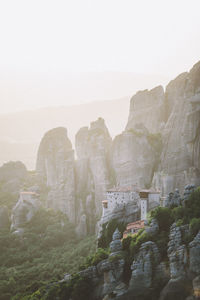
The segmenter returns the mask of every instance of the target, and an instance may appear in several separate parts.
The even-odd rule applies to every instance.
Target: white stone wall
[[[116,191],[114,192],[107,192],[106,197],[106,198],[108,201],[108,209],[111,211],[117,206],[125,204],[129,202],[130,198],[130,192],[122,192]]]
[[[141,199],[141,220],[146,220],[147,216],[148,208],[148,199]]]
[[[124,206],[128,203],[133,202],[133,204],[137,204],[139,200],[139,196],[138,193],[131,191],[108,191],[106,194],[106,199],[108,202],[107,207],[106,209],[103,205],[103,217],[109,213],[111,213],[114,209]]]

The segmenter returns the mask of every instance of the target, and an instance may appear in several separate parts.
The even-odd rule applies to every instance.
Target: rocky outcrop
[[[72,149],[72,145],[70,141],[67,136],[67,130],[61,127],[60,128],[56,128],[49,131],[45,134],[40,144],[37,157],[36,170],[41,179],[45,181],[48,189],[47,206],[52,208],[56,210],[60,210],[67,215],[70,221],[74,223],[76,219],[75,208],[75,173],[74,152]]]
[[[112,161],[116,176],[116,184],[120,186],[129,186],[134,185],[142,188],[151,186],[152,177],[157,163],[159,159],[159,152],[158,145],[157,141],[153,140],[148,131],[145,127],[141,125],[137,125],[135,129],[131,129],[124,132],[116,137],[113,142],[112,153]]]
[[[152,133],[156,133],[160,132],[164,124],[165,120],[165,112],[164,93],[163,86],[159,86],[149,91],[150,90],[146,90],[137,92],[131,99],[130,104],[130,109],[129,114],[128,123],[125,130],[134,129],[138,124],[142,124]]]
[[[111,182],[111,172],[110,155],[111,143],[112,141],[107,128],[103,119],[100,118],[96,121],[91,123],[90,128],[85,127],[80,129],[76,136],[76,146],[77,160],[76,165],[77,183],[77,187],[78,203],[81,203],[81,206],[87,211],[84,213],[100,217],[102,210],[102,202],[106,190],[109,186]],[[90,205],[87,203],[90,202]]]
[[[168,207],[177,206],[181,205],[181,197],[178,189],[175,189],[175,190],[174,194],[173,192],[169,193],[167,197],[166,198],[164,205],[164,206]]]
[[[184,240],[184,236],[188,235],[189,231],[189,226],[187,225],[181,226],[179,227],[173,224],[170,231],[170,240],[168,246],[168,253],[170,272],[170,279],[169,281],[162,291],[159,300],[167,300],[169,299],[174,300],[178,299],[185,300],[188,295],[192,295],[186,299],[199,299],[194,297],[199,296],[199,285],[200,265],[200,231],[194,239],[189,245],[189,246],[185,244]]]
[[[14,233],[19,234],[23,234],[24,230],[24,226],[32,219],[41,206],[41,202],[39,200],[39,195],[33,192],[20,192],[20,197],[17,203],[14,207],[12,211],[11,220],[11,229]]]
[[[172,280],[177,279],[184,278],[186,275],[186,269],[188,262],[187,248],[185,244],[183,243],[182,238],[182,236],[186,233],[184,232],[189,230],[188,226],[185,226],[177,227],[175,223],[171,226],[170,235],[170,240],[168,244],[168,254],[170,266],[170,275]]]
[[[161,162],[158,171],[159,171],[155,176],[158,182],[160,181],[160,188],[165,193],[171,192],[176,186],[182,192],[185,185],[191,183],[198,185],[200,184],[200,62],[193,67],[189,73],[184,73],[180,75],[174,80],[169,83],[166,89],[165,98],[167,113],[167,121],[162,133],[163,147],[161,158]]]
[[[194,239],[189,245],[189,266],[190,272],[191,272],[195,275],[200,275],[200,232],[199,232]]]
[[[9,215],[8,208],[5,206],[0,206],[0,230],[4,230],[9,229],[10,225]]]
[[[83,277],[92,280],[93,286],[93,294],[92,299],[103,299],[105,296],[105,299],[109,299],[113,297],[118,298],[127,293],[127,288],[126,284],[122,281],[123,275],[124,266],[125,262],[123,258],[122,248],[121,235],[117,228],[115,232],[114,232],[112,241],[110,244],[110,254],[108,258],[103,260],[97,264],[97,266],[90,267],[83,271],[78,274]]]
[[[132,271],[131,279],[129,285],[129,291],[137,298],[138,296],[142,296],[144,297],[149,294],[154,285],[154,283],[158,278],[157,276],[159,272],[160,256],[158,249],[155,243],[150,241],[141,245],[139,252],[133,263],[131,267]]]

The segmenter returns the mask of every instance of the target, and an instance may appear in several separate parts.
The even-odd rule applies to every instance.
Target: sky
[[[0,4],[0,97],[1,113],[52,105],[70,105],[85,102],[126,96],[145,85],[148,89],[151,85],[160,83],[164,85],[183,71],[188,71],[200,58],[200,0],[77,0],[2,0]],[[141,82],[135,83],[136,75],[140,77]],[[112,81],[113,76],[118,76],[116,80]],[[120,81],[122,86],[119,91]]]

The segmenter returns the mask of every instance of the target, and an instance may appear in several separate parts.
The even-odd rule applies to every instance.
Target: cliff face
[[[107,259],[100,261],[96,266],[92,266],[80,272],[79,275],[90,282],[91,290],[90,288],[91,295],[90,299],[97,300],[101,299],[106,300],[116,299],[125,300],[174,300],[178,299],[183,300],[197,300],[199,295],[200,285],[200,231],[194,238],[191,243],[187,244],[184,241],[184,237],[188,230],[188,225],[180,226],[173,224],[169,234],[169,242],[167,247],[168,259],[163,262],[157,244],[158,240],[155,242],[149,241],[142,243],[134,257],[130,267],[130,274],[129,278],[123,276],[127,273],[127,265],[125,262],[125,253],[123,249],[118,230],[114,232],[112,241],[110,244],[110,253]],[[62,281],[68,281],[71,277],[69,276]]]
[[[59,210],[66,214],[71,222],[75,223],[75,173],[74,154],[71,143],[67,136],[67,130],[64,128],[56,128],[51,130],[45,134],[41,142],[39,147],[37,159],[36,170],[39,175],[46,183],[47,187],[49,190],[47,200],[47,206],[52,208],[56,210]]]
[[[165,112],[164,93],[163,86],[159,86],[149,91],[148,90],[140,91],[134,95],[131,99],[130,104],[130,108],[128,122],[126,128],[126,130],[135,128],[137,124],[142,124],[152,133],[156,133],[160,132],[162,127],[165,120]]]
[[[197,63],[189,73],[183,73],[174,80],[169,83],[166,89],[166,105],[168,114],[168,118],[162,134],[163,144],[163,148],[161,156],[161,162],[159,168],[161,185],[165,185],[168,190],[172,190],[176,187],[182,191],[185,184],[192,183],[198,185],[200,182],[200,63]]]
[[[36,170],[38,175],[45,180],[48,189],[47,206],[63,212],[68,215],[69,220],[77,224],[77,233],[82,236],[87,234],[88,231],[94,230],[96,217],[100,217],[102,209],[101,201],[104,197],[105,192],[110,183],[110,150],[112,141],[103,119],[99,118],[96,122],[92,122],[90,128],[85,127],[80,129],[76,136],[76,146],[77,160],[75,161],[71,143],[68,138],[66,129],[62,128],[53,129],[46,133],[41,142],[38,152]]]
[[[103,119],[100,118],[96,121],[91,123],[90,128],[85,127],[80,129],[77,134],[75,143],[76,147],[77,158],[76,165],[76,177],[77,199],[78,206],[77,213],[79,216],[83,215],[87,215],[87,223],[89,231],[94,230],[95,225],[94,223],[96,218],[101,216],[102,208],[102,201],[104,198],[104,194],[110,183],[110,172],[111,168],[110,163],[110,150],[112,141],[107,128],[105,124]]]
[[[162,151],[159,165],[154,165],[155,172],[152,184],[157,188],[162,190],[163,194],[167,194],[176,187],[182,191],[185,185],[191,183],[198,185],[200,184],[200,62],[193,67],[189,73],[183,73],[169,83],[164,94],[162,87],[158,87],[152,90],[139,92],[131,99],[129,118],[126,130],[135,130],[138,124],[142,124],[148,129],[150,133],[160,133],[162,136]],[[132,162],[131,166],[140,177],[140,173]],[[129,141],[125,141],[124,149],[129,148]],[[146,158],[141,167],[145,166]],[[133,149],[137,149],[136,144]],[[148,181],[152,181],[151,177]],[[151,151],[148,155],[151,156]],[[136,157],[139,157],[138,152]],[[126,157],[129,156],[127,152]]]
[[[132,129],[125,131],[120,135],[115,138],[113,142],[112,155],[113,168],[114,168],[116,176],[116,181],[117,185],[122,186],[127,186],[136,185],[139,187],[150,187],[152,178],[156,163],[159,156],[159,150],[154,148],[157,146],[152,142],[148,131],[144,126],[139,125]]]
[[[92,122],[90,128],[85,127],[80,129],[76,136],[76,148],[77,160],[75,161],[71,144],[64,128],[59,128],[49,131],[43,138],[38,152],[37,171],[46,181],[49,190],[47,203],[49,207],[61,210],[68,215],[70,220],[78,224],[79,232],[84,228],[83,232],[87,232],[88,228],[94,227],[95,220],[101,216],[102,209],[101,202],[104,198],[106,189],[115,185],[122,186],[137,186],[145,189],[153,186],[161,191],[164,196],[176,188],[182,192],[185,185],[191,183],[198,186],[200,182],[200,63],[197,63],[190,72],[182,74],[168,84],[165,94],[161,85],[149,91],[145,90],[137,93],[131,100],[129,117],[126,130],[112,141],[103,119]]]

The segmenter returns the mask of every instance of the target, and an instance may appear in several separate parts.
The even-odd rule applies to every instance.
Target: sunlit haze
[[[182,72],[190,69],[192,65],[199,60],[200,48],[200,0],[170,0],[166,1],[158,0],[147,1],[123,0],[84,0],[63,1],[37,0],[33,1],[17,0],[0,1],[0,93],[1,113],[17,111],[47,106],[70,105],[97,100],[104,100],[130,96],[138,89],[150,88],[159,84],[167,85],[168,81]]]

